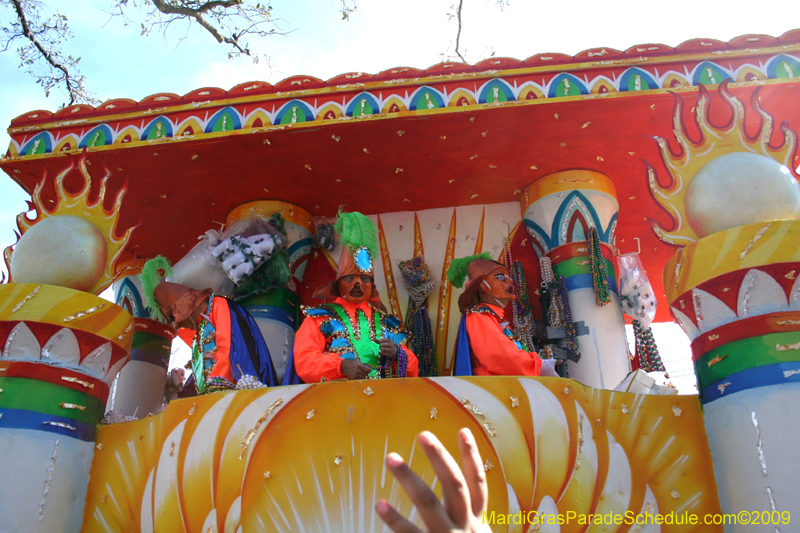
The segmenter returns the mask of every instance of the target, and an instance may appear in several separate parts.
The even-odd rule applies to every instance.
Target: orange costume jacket
[[[340,371],[342,360],[356,358],[356,347],[369,338],[375,341],[383,337],[389,338],[404,351],[406,360],[405,376],[410,377],[418,376],[418,360],[414,353],[406,346],[407,334],[402,330],[400,321],[395,316],[383,314],[373,308],[369,303],[353,304],[339,297],[331,304],[315,307],[303,308],[305,319],[296,333],[294,347],[294,364],[298,376],[307,383],[346,378]],[[359,353],[359,359],[369,365],[363,354]],[[395,372],[399,371],[397,360],[393,365]],[[361,326],[368,324],[369,332],[365,332]]]
[[[457,346],[456,375],[470,375],[463,372],[458,372],[458,368],[470,362],[472,375],[487,376],[496,375],[539,376],[542,363],[536,352],[529,352],[520,341],[516,339],[508,324],[502,319],[503,309],[490,304],[482,303],[470,307],[462,318]],[[468,343],[462,342],[468,337]]]

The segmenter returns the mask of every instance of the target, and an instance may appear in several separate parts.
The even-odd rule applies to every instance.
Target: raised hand
[[[436,437],[432,433],[425,431],[418,436],[418,441],[429,460],[441,484],[444,501],[443,505],[430,488],[404,462],[398,454],[390,453],[386,458],[387,467],[400,483],[419,513],[430,533],[487,533],[491,531],[489,525],[482,522],[483,514],[487,507],[488,495],[485,473],[475,440],[468,428],[459,431],[458,440],[464,471],[460,469],[457,463]],[[420,529],[401,516],[387,501],[383,500],[376,504],[377,513],[395,533],[422,533]]]

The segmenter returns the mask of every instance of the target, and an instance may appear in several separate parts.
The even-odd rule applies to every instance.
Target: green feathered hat
[[[315,298],[334,298],[338,296],[338,280],[344,276],[364,274],[370,276],[374,279],[374,259],[379,252],[377,233],[375,226],[369,218],[358,212],[344,212],[340,209],[334,229],[341,237],[342,252],[339,261],[335,280],[320,287],[314,293]],[[373,282],[373,295],[369,302],[382,310],[386,310],[378,297],[378,293]]]
[[[344,249],[343,254],[348,253],[352,255],[353,262],[360,273],[372,272],[373,259],[379,252],[376,229],[371,220],[361,213],[357,212],[346,213],[340,209],[334,229],[341,237],[341,243]],[[346,260],[344,266],[340,260],[340,270],[348,265]],[[337,274],[337,278],[342,276]]]
[[[491,256],[489,252],[483,252],[483,253],[452,260],[449,268],[447,272],[447,278],[455,288],[462,288],[468,276],[468,267],[475,259],[484,259],[492,262]]]
[[[493,260],[489,251],[483,253],[452,260],[447,272],[448,279],[454,287],[459,288],[464,287],[464,292],[458,297],[459,309],[463,312],[480,301],[478,293],[481,285],[485,278],[500,268],[506,268],[502,264]],[[463,284],[468,277],[467,285]]]
[[[155,288],[167,277],[172,276],[172,269],[168,260],[164,257],[159,255],[154,258],[147,261],[143,267],[139,277],[142,287],[145,308],[155,319],[163,323],[167,321],[162,313],[159,305],[154,296]]]

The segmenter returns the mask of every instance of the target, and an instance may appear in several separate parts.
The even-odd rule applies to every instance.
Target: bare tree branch
[[[74,58],[70,55],[64,56],[61,52],[61,42],[71,36],[65,16],[56,13],[48,18],[43,18],[42,13],[43,4],[35,0],[0,0],[0,4],[7,4],[14,10],[15,19],[9,26],[2,28],[5,40],[3,51],[7,51],[14,42],[20,39],[25,43],[16,50],[20,60],[20,67],[24,67],[36,79],[36,83],[42,86],[48,96],[52,88],[63,85],[68,96],[68,106],[77,103],[95,103],[95,99],[86,89],[84,83],[85,79],[78,71],[79,58]],[[47,70],[43,75],[40,71],[41,65]]]
[[[459,0],[459,3],[456,11],[457,25],[457,33],[455,45],[455,53],[463,62],[467,62],[464,58],[459,49],[460,43],[460,39],[462,28],[462,16],[463,0]]]
[[[32,43],[46,61],[54,68],[62,72],[70,98],[69,105],[75,103],[75,96],[73,87],[74,83],[69,72],[68,68],[59,62],[44,48],[30,29],[26,16],[21,4],[18,0],[9,0],[14,8],[21,26],[22,35]]]
[[[238,40],[243,34],[232,34],[231,37],[223,37],[216,28],[205,19],[203,15],[210,10],[217,7],[228,8],[242,5],[242,0],[216,0],[204,3],[197,8],[168,3],[163,0],[151,0],[154,6],[162,13],[169,15],[178,15],[181,17],[188,17],[193,19],[206,30],[220,43],[225,43],[230,45],[243,54],[250,55],[249,49],[243,48],[240,44]]]
[[[218,43],[228,45],[228,58],[246,55],[258,63],[262,55],[253,53],[244,39],[248,37],[262,38],[271,35],[286,35],[280,26],[280,19],[273,18],[270,0],[107,0],[111,7],[110,16],[122,18],[126,25],[133,22],[127,13],[134,9],[145,17],[140,24],[142,35],[148,35],[156,29],[166,35],[170,26],[177,22],[187,22],[187,34],[195,22],[212,36]],[[57,12],[44,14],[47,9],[46,2],[41,0],[0,0],[0,8],[9,7],[14,13],[11,23],[0,22],[0,52],[8,51],[14,44],[21,66],[41,85],[48,96],[53,88],[61,87],[68,96],[68,104],[81,103],[99,103],[85,87],[85,79],[78,70],[79,59],[64,52],[65,44],[72,36],[66,17]],[[356,8],[355,0],[333,0],[339,5],[343,20],[348,20]],[[178,42],[186,38],[185,34]]]

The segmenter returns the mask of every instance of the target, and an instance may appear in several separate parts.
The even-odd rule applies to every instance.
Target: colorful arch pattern
[[[71,150],[172,137],[179,137],[233,131],[246,128],[287,125],[322,120],[339,120],[344,116],[357,118],[381,113],[412,112],[469,105],[489,105],[511,101],[571,97],[595,93],[628,92],[665,89],[690,85],[714,85],[726,80],[752,81],[756,79],[788,79],[800,77],[800,58],[782,52],[765,61],[754,61],[735,68],[711,61],[703,61],[692,68],[688,77],[679,69],[660,72],[654,67],[632,67],[612,79],[602,74],[585,80],[569,72],[558,73],[548,81],[519,80],[513,76],[492,79],[478,88],[466,81],[459,87],[437,88],[429,85],[421,86],[405,97],[382,88],[358,93],[342,102],[322,101],[317,105],[316,99],[293,99],[269,110],[266,102],[259,107],[246,107],[247,116],[233,105],[217,109],[209,119],[205,110],[188,115],[160,115],[140,124],[102,123],[87,131],[77,132],[45,131],[33,135],[13,135],[9,151],[11,155],[26,156],[40,155],[67,149]],[[75,137],[74,141],[64,142],[67,135]],[[60,142],[54,142],[56,132]]]

